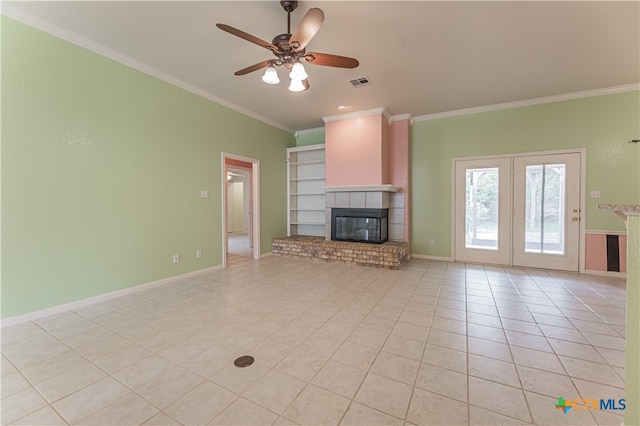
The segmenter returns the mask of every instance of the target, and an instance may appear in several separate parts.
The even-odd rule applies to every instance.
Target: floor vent
[[[361,87],[366,85],[370,85],[371,83],[368,77],[361,77],[349,81],[355,87]]]
[[[242,368],[252,365],[255,359],[251,356],[246,355],[238,358],[234,361],[234,365],[237,367]]]

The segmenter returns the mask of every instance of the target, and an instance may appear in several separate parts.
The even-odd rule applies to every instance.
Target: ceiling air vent
[[[355,87],[360,87],[372,84],[368,78],[369,77],[361,77],[349,81]]]

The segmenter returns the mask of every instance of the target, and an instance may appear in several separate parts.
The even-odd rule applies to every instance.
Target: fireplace
[[[342,241],[362,242],[380,244],[385,243],[388,239],[388,217],[389,209],[363,208],[331,208],[331,240]]]

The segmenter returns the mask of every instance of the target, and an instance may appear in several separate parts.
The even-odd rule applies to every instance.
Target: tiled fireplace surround
[[[382,209],[389,208],[388,231],[390,241],[404,241],[404,220],[405,216],[404,211],[404,194],[400,192],[395,192],[398,188],[389,186],[388,190],[373,190],[363,187],[354,187],[353,190],[329,188],[326,189],[325,202],[326,231],[325,240],[331,240],[331,208],[369,208]]]

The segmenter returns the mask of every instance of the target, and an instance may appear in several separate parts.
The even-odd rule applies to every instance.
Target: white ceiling
[[[286,74],[279,69],[281,83],[274,87],[261,82],[262,70],[240,77],[232,75],[235,71],[272,57],[269,51],[217,29],[215,23],[225,23],[268,41],[286,30],[286,14],[277,1],[163,1],[5,2],[2,13],[97,51],[221,103],[287,130],[300,130],[323,126],[322,117],[382,107],[392,115],[408,113],[416,116],[578,92],[640,83],[640,2],[482,1],[302,1],[292,16],[292,31],[309,7],[320,7],[325,13],[325,22],[306,50],[358,58],[360,66],[353,70],[307,65],[311,89],[300,93],[288,92]],[[355,89],[348,80],[367,76],[373,84]],[[339,103],[348,106],[339,112]]]

